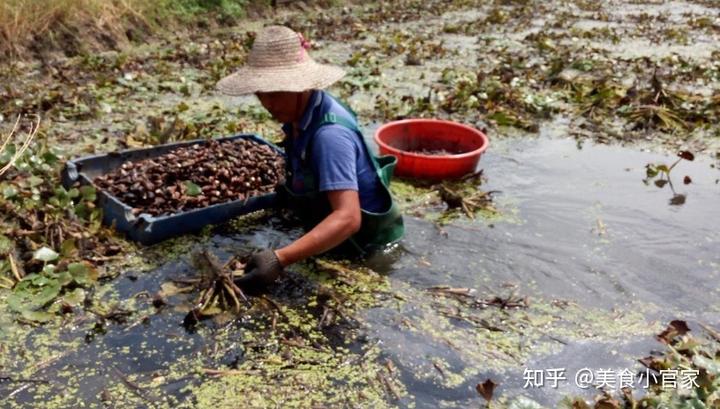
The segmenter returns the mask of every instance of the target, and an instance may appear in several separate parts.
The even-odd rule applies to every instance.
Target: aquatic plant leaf
[[[582,59],[584,60],[579,60],[574,62],[571,66],[573,68],[582,71],[587,72],[592,70],[594,66],[594,64],[592,60],[586,59]]]
[[[679,206],[685,204],[686,200],[686,196],[682,194],[676,194],[670,199],[669,204],[675,206]]]
[[[63,287],[69,284],[73,281],[73,277],[68,271],[64,271],[56,275],[56,278],[61,287]]]
[[[668,182],[669,181],[662,179],[658,179],[660,180],[657,180],[653,183],[659,188],[663,188]]]
[[[77,288],[73,290],[66,293],[62,296],[61,301],[70,306],[77,306],[82,304],[85,299],[86,291],[82,288]]]
[[[516,124],[517,120],[503,112],[497,112],[487,117],[487,118],[496,122],[500,126],[512,126]]]
[[[28,183],[31,188],[34,187],[36,187],[42,184],[43,183],[43,179],[37,176],[33,175],[28,178]]]
[[[37,311],[29,310],[25,309],[25,310],[20,311],[21,316],[26,320],[31,321],[38,322],[42,323],[50,321],[56,316],[45,311]]]
[[[692,183],[692,179],[688,176],[686,175],[683,180],[683,182],[685,185],[690,184]]]
[[[12,249],[14,245],[14,243],[11,239],[4,235],[0,234],[0,254],[5,254],[9,253]]]
[[[206,308],[205,308],[201,311],[200,312],[202,316],[213,316],[222,313],[223,311],[221,308],[215,305],[213,305]]]
[[[165,297],[170,297],[178,294],[182,292],[182,290],[173,283],[171,282],[166,282],[161,284],[161,295]]]
[[[196,184],[190,181],[185,181],[184,184],[186,188],[186,194],[190,196],[197,196],[201,194],[202,193],[202,189]]]
[[[3,195],[4,199],[10,199],[17,196],[18,192],[16,188],[12,185],[6,185],[3,189]]]
[[[68,271],[71,275],[74,281],[80,285],[90,285],[96,281],[98,277],[98,272],[93,266],[86,262],[80,262],[78,263],[70,263],[68,266]]]
[[[41,277],[44,279],[37,279],[36,275],[31,275],[22,280],[13,290],[13,293],[8,297],[7,302],[9,308],[17,312],[21,312],[24,310],[40,308],[57,297],[61,290],[60,284],[57,279],[52,279],[45,277]]]
[[[56,260],[60,255],[53,250],[47,247],[43,247],[37,250],[36,250],[33,256],[34,259],[46,262]]]
[[[92,202],[96,200],[96,190],[94,186],[88,185],[83,185],[79,190],[84,200],[90,201]]]
[[[674,320],[670,322],[667,328],[660,333],[656,335],[656,339],[663,343],[668,344],[677,336],[682,336],[689,332],[690,330],[685,321],[679,320]]]
[[[646,167],[646,174],[647,178],[654,178],[659,173],[655,165],[651,164],[647,164]]]
[[[60,294],[60,283],[55,280],[50,280],[47,285],[43,286],[40,291],[35,294],[33,301],[36,305],[41,306],[46,304],[54,299]]]
[[[60,248],[60,252],[64,257],[68,257],[71,256],[77,252],[77,248],[76,241],[73,237],[68,239],[64,240]]]
[[[490,379],[488,379],[481,384],[479,382],[476,386],[476,390],[488,403],[492,400],[495,387],[498,385]]]
[[[57,163],[59,159],[58,155],[53,152],[49,150],[45,151],[42,155],[42,159],[44,163],[49,165],[53,165]]]
[[[11,159],[15,156],[17,147],[14,143],[11,143],[7,145],[3,151],[0,151],[0,164],[4,165],[10,162]]]
[[[694,154],[688,151],[680,151],[678,154],[678,156],[684,159],[689,161],[693,161],[694,159]]]

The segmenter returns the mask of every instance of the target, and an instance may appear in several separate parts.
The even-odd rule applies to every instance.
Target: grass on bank
[[[176,23],[185,23],[195,20],[213,19],[221,23],[227,23],[244,16],[247,8],[268,6],[272,0],[2,0],[0,4],[0,55],[5,59],[38,55],[46,51],[60,51],[72,56],[85,51],[115,48],[124,42],[136,40],[146,35],[165,29]]]

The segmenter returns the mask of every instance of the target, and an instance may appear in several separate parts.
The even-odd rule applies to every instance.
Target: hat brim
[[[335,66],[320,64],[311,60],[306,63],[287,68],[258,68],[250,66],[243,67],[238,71],[220,80],[217,84],[217,89],[224,94],[232,96],[239,96],[261,92],[277,92],[281,91],[292,92],[300,92],[312,89],[325,89],[346,75],[343,69]]]

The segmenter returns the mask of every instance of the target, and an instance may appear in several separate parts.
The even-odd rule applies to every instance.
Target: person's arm
[[[337,125],[330,125],[320,129],[315,136],[312,148],[312,162],[313,170],[317,177],[319,191],[327,195],[331,210],[330,214],[304,236],[288,246],[275,251],[280,263],[285,266],[334,248],[360,229],[361,219],[358,178],[356,166],[358,152],[357,135],[345,127]]]
[[[322,129],[316,134],[312,153],[314,170],[318,177],[319,190],[327,195],[331,209],[330,214],[311,230],[293,243],[278,250],[266,249],[254,254],[249,260],[246,269],[246,273],[237,279],[236,283],[247,288],[261,287],[273,283],[283,272],[283,267],[331,249],[344,241],[360,229],[361,217],[356,166],[358,148],[354,142],[355,134],[342,126],[330,125]]]
[[[351,236],[360,229],[361,221],[361,215],[358,192],[354,190],[337,190],[327,192],[332,211],[325,219],[303,236],[289,245],[278,250],[266,249],[254,254],[247,263],[245,274],[236,279],[236,284],[248,290],[258,290],[270,284],[282,275],[285,266],[305,259],[311,256],[322,253],[333,248]]]
[[[289,245],[275,251],[281,265],[286,266],[332,249],[350,237],[360,229],[361,221],[361,213],[358,192],[354,190],[338,190],[326,192],[332,210],[330,214],[311,230],[300,238]]]

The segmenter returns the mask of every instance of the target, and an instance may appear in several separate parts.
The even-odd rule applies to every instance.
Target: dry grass
[[[126,23],[129,17],[142,20],[143,3],[138,0],[3,0],[0,5],[0,53],[10,57],[22,55],[31,43],[45,39],[51,42],[55,41],[65,33],[81,33],[90,31],[105,32],[109,34],[119,32]]]
[[[225,17],[236,17],[241,16],[247,4],[269,4],[269,0],[264,1],[250,0],[0,0],[0,55],[10,58],[25,57],[40,54],[44,51],[63,51],[67,54],[106,48],[114,48],[119,44],[128,40],[127,30],[137,30],[146,31],[168,29],[168,23],[175,21],[185,21],[211,13]]]

